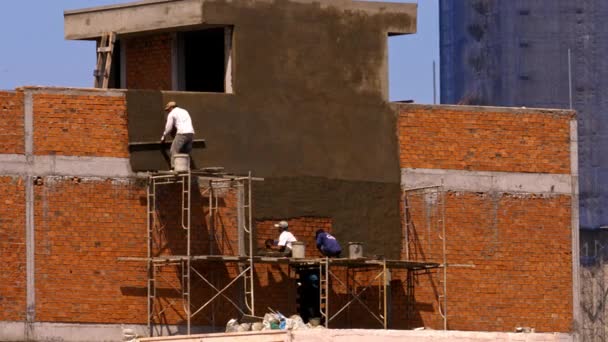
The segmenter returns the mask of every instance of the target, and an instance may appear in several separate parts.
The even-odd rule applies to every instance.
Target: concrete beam
[[[568,174],[515,173],[504,172],[471,171],[432,169],[418,169],[404,168],[401,172],[401,184],[403,188],[410,189],[432,186],[443,185],[447,190],[478,192],[501,192],[547,194],[561,194],[572,195],[572,176]]]
[[[0,156],[0,174],[7,175],[59,176],[92,177],[119,178],[132,177],[137,175],[130,169],[130,162],[128,158],[90,157],[85,157],[63,156],[58,155],[52,156],[42,156],[5,154]]]

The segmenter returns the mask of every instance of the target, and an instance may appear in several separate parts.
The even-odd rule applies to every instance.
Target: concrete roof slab
[[[68,11],[64,11],[64,34],[66,39],[74,40],[85,39],[95,39],[107,32],[114,32],[120,35],[150,31],[167,30],[203,24],[214,21],[214,18],[207,18],[204,11],[205,3],[216,3],[221,0],[148,0],[116,5],[104,6]],[[346,0],[288,0],[288,2],[310,4],[314,4],[322,8],[336,8],[342,11],[359,11],[371,15],[386,15],[385,30],[391,34],[408,34],[416,32],[417,4],[407,3],[370,2]],[[268,3],[272,0],[252,0],[251,5]],[[230,25],[235,23],[227,22],[222,24]]]
[[[125,34],[203,24],[204,19],[203,14],[203,0],[154,0],[136,2],[123,5],[105,6],[73,11],[64,11],[64,34],[66,39],[94,39],[106,32],[115,32],[119,34]]]

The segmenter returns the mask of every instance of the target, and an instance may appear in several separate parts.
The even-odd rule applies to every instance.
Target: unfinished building
[[[417,328],[509,332],[524,326],[557,339],[570,337],[577,320],[577,270],[578,220],[575,116],[573,111],[455,106],[427,106],[387,102],[387,36],[416,31],[416,5],[343,1],[298,1],[156,0],[65,12],[65,38],[98,40],[102,55],[108,45],[113,51],[111,62],[98,64],[96,84],[109,89],[78,89],[27,87],[0,93],[2,160],[0,164],[2,196],[0,241],[4,261],[0,267],[0,339],[78,339],[74,332],[100,340],[115,339],[128,326],[146,335],[222,330],[228,318],[263,314],[267,308],[295,314],[303,304],[296,287],[303,268],[322,273],[320,310],[329,328]],[[162,144],[156,143],[164,125],[163,105],[171,99],[191,113],[198,138],[206,141],[190,155],[197,170],[173,175],[157,172],[168,169]],[[254,256],[264,239],[275,237],[274,222],[287,219],[294,234],[307,244],[305,259],[261,258]],[[366,258],[328,260],[315,257],[314,232],[319,227],[331,231],[342,243],[363,242]]]

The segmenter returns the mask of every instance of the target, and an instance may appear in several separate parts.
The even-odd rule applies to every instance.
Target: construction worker
[[[316,244],[317,248],[324,256],[333,257],[340,257],[342,250],[340,245],[336,238],[322,229],[318,229],[315,234]]]
[[[174,169],[174,156],[179,153],[184,153],[189,154],[192,149],[194,135],[194,131],[190,115],[186,110],[178,107],[175,101],[169,101],[164,108],[168,114],[164,132],[160,139],[162,144],[165,140],[166,136],[174,130],[176,133],[172,142],[170,150],[171,160],[171,168]]]
[[[288,231],[288,225],[287,221],[281,221],[273,226],[278,229],[280,233],[279,238],[276,244],[279,248],[279,251],[283,253],[285,256],[290,257],[292,253],[292,242],[298,241],[292,233]]]

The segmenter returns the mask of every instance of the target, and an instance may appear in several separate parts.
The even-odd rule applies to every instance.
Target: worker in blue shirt
[[[322,229],[316,230],[316,243],[317,247],[321,253],[325,256],[332,257],[340,257],[342,250],[340,245],[336,238]]]

